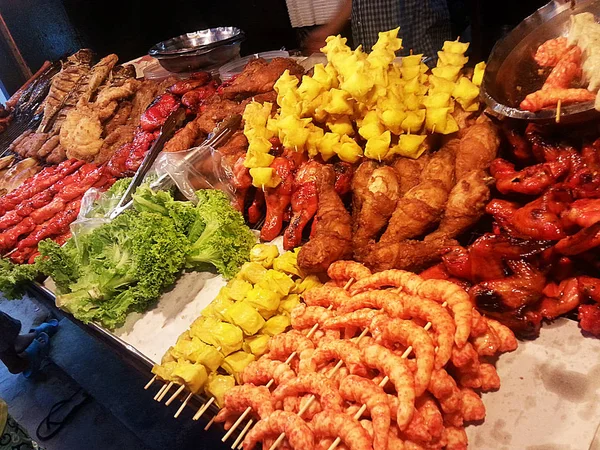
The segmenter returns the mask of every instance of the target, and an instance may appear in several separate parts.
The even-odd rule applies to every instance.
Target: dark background
[[[219,26],[237,26],[246,32],[247,39],[242,46],[242,55],[281,48],[293,49],[298,47],[295,31],[291,28],[284,0],[217,0],[207,1],[169,0],[159,3],[136,0],[107,0],[101,1],[67,0],[0,0],[0,11],[27,65],[34,73],[46,59],[54,60],[85,46],[91,48],[101,56],[115,51],[123,62],[145,54],[152,45],[164,39],[190,31]],[[472,24],[472,60],[479,60],[486,57],[495,41],[544,2],[537,0],[449,0],[454,34],[469,37],[465,29]],[[25,80],[5,42],[0,35],[0,82],[11,95]]]

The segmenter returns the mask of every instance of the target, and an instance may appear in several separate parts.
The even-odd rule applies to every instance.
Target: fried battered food
[[[249,407],[262,419],[272,415],[275,410],[273,399],[269,390],[264,386],[255,386],[251,384],[236,385],[225,393],[223,407],[219,412],[215,419],[216,422],[224,422],[229,416],[243,413]]]
[[[495,368],[492,364],[486,363],[481,363],[479,367],[479,377],[481,386],[480,389],[485,392],[496,390],[500,388],[500,379],[498,374]]]
[[[85,104],[89,102],[93,94],[104,81],[118,61],[118,56],[115,54],[109,54],[103,58],[95,65],[91,69],[82,81],[83,89],[78,99],[78,104]]]
[[[464,347],[460,349],[457,347],[453,347],[452,352],[451,359],[454,366],[458,368],[465,368],[471,370],[478,370],[479,366],[479,355],[471,343],[467,342]]]
[[[353,191],[355,195],[364,197],[359,201],[356,201],[355,204],[361,203],[361,206],[355,218],[353,225],[353,244],[355,254],[364,252],[369,242],[375,238],[383,228],[387,225],[390,218],[394,212],[398,201],[400,197],[399,192],[399,184],[395,170],[389,166],[384,166],[373,170],[371,175],[368,180],[366,186],[359,186],[357,181],[353,180]]]
[[[370,270],[361,264],[353,261],[336,261],[330,265],[327,271],[328,276],[333,280],[340,282],[345,283],[351,279],[355,282],[372,274]]]
[[[338,437],[347,445],[350,450],[371,450],[373,449],[370,437],[367,432],[356,419],[350,417],[344,413],[325,410],[314,417],[310,425],[316,438],[330,437]]]
[[[500,342],[498,337],[492,328],[488,327],[486,332],[476,337],[471,339],[471,340],[476,351],[479,355],[486,356],[492,356],[496,354],[499,350]]]
[[[443,216],[437,230],[425,237],[425,241],[429,241],[444,238],[454,238],[464,232],[476,223],[482,217],[485,212],[485,207],[490,197],[490,191],[488,186],[493,180],[484,170],[475,170],[467,174],[461,179],[457,183],[450,192]]]
[[[283,411],[276,411],[266,418],[259,421],[247,434],[243,442],[243,446],[244,450],[250,450],[254,448],[258,442],[262,441],[268,438],[277,438],[281,433],[285,433],[287,441],[293,450],[304,450],[314,448],[315,443],[314,434],[305,421],[295,414]]]
[[[293,397],[297,396],[301,393],[310,393],[318,397],[323,408],[329,410],[341,412],[343,409],[343,400],[338,391],[330,379],[320,373],[309,373],[302,374],[277,387],[273,393],[273,398],[277,401],[282,401],[284,398],[292,396]]]
[[[224,87],[222,91],[223,98],[229,99],[236,98],[245,98],[256,94],[265,93],[273,90],[274,84],[285,71],[289,70],[290,74],[299,77],[304,75],[304,68],[292,60],[287,58],[276,58],[269,62],[261,58],[258,58],[249,62],[244,69],[229,86]]]
[[[300,304],[291,311],[291,322],[292,326],[295,330],[310,328],[317,323],[321,325],[324,321],[333,316],[333,312],[325,308],[318,306],[307,306]]]
[[[428,391],[437,399],[444,413],[452,413],[457,411],[460,409],[462,400],[460,391],[454,379],[447,373],[445,369],[441,369],[432,371],[431,380],[428,387]]]
[[[219,96],[214,95],[205,102],[201,109],[200,113],[195,120],[200,131],[206,134],[210,134],[221,121],[235,114],[242,114],[244,110],[244,106],[231,100],[224,99]]]
[[[132,102],[128,101],[121,101],[119,105],[112,118],[109,119],[104,125],[104,132],[105,136],[109,136],[112,133],[118,128],[126,124],[132,111],[133,107]]]
[[[366,160],[360,164],[354,173],[351,182],[351,189],[353,194],[352,199],[352,205],[353,223],[356,223],[358,219],[358,215],[368,194],[368,183],[374,171],[379,165],[373,160]]]
[[[103,144],[102,134],[103,130],[99,117],[94,110],[88,107],[81,107],[69,111],[60,131],[60,140],[61,146],[65,149],[67,157],[81,159],[89,162],[93,160],[100,150]]]
[[[368,328],[375,317],[381,314],[381,311],[374,309],[364,308],[343,314],[338,314],[324,322],[322,328],[326,330],[333,329],[343,329],[347,327],[357,327],[363,329]]]
[[[597,94],[582,88],[547,88],[549,89],[539,90],[526,96],[526,98],[521,102],[520,107],[521,109],[533,112],[539,111],[547,107],[553,107],[558,104],[559,101],[564,105],[583,102],[590,102],[594,100]]]
[[[367,376],[367,371],[361,360],[359,348],[357,344],[348,340],[333,340],[335,341],[326,342],[318,346],[312,355],[310,364],[315,370],[324,363],[333,359],[337,361],[342,360],[351,374],[364,377]]]
[[[101,148],[93,161],[99,164],[102,164],[109,160],[115,152],[117,150],[123,145],[132,142],[136,128],[131,125],[122,125],[106,136],[106,137],[103,141]]]
[[[419,397],[416,402],[416,407],[424,421],[426,427],[432,439],[436,441],[441,438],[444,429],[443,418],[436,401],[429,393],[425,393],[424,395]]]
[[[313,273],[326,272],[328,268],[333,262],[344,259],[349,259],[352,255],[352,231],[351,218],[339,196],[334,189],[335,174],[331,166],[323,166],[317,180],[317,184],[319,204],[313,236],[308,243],[302,246],[297,259],[299,268],[306,273]]]
[[[492,161],[496,158],[500,142],[498,129],[491,121],[483,116],[481,116],[477,123],[468,129],[463,138],[462,136],[456,155],[455,164],[455,176],[457,180],[463,179],[466,175],[474,170],[488,169]]]
[[[132,100],[132,109],[128,119],[128,123],[135,126],[139,125],[141,116],[160,91],[162,91],[161,87],[154,82],[149,80],[141,81],[141,84],[137,90]]]
[[[413,271],[417,272],[423,270],[440,261],[447,248],[458,245],[458,242],[452,239],[439,239],[427,241],[407,240],[400,242],[390,243],[385,245],[379,244],[373,246],[363,261],[365,265],[375,272],[391,269],[393,268]]]
[[[359,281],[353,285],[351,294],[355,295],[366,291],[380,289],[386,287],[402,288],[408,292],[415,292],[418,287],[424,280],[423,278],[411,272],[400,270],[387,270],[379,272]]]
[[[345,400],[366,405],[371,417],[373,425],[373,450],[386,450],[388,447],[388,436],[391,420],[391,416],[390,407],[387,399],[387,395],[382,388],[376,385],[368,379],[353,375],[350,375],[344,379],[340,386],[340,394]]]
[[[416,357],[417,369],[415,376],[415,391],[417,396],[421,395],[426,391],[431,379],[431,375],[434,367],[435,355],[435,351],[432,339],[424,329],[411,321],[398,319],[382,320],[378,318],[373,320],[371,332],[377,332],[379,338],[384,342],[399,343],[406,348],[411,346]]]
[[[253,384],[257,386],[268,384],[272,380],[278,385],[288,381],[296,376],[295,372],[291,369],[289,365],[283,362],[266,358],[260,358],[259,360],[251,362],[244,370],[241,377],[244,384]]]
[[[405,317],[403,303],[397,294],[389,291],[369,291],[355,295],[341,305],[338,312],[350,312],[365,308],[372,308],[385,310],[385,311],[390,317],[397,318]]]
[[[116,101],[133,96],[137,91],[139,89],[142,82],[135,79],[127,79],[124,83],[117,86],[112,84],[100,91],[94,103],[101,106],[109,103],[113,101]]]
[[[401,432],[402,438],[417,442],[428,442],[432,439],[430,434],[427,429],[424,419],[420,411],[415,408],[412,419],[406,428]],[[397,397],[392,395],[388,395],[388,403],[393,417],[397,416],[398,401]],[[400,432],[397,428],[395,431],[398,436]]]
[[[315,347],[312,341],[296,330],[292,330],[288,332],[276,335],[271,337],[268,343],[269,352],[267,358],[274,359],[281,361],[285,361],[294,352],[299,355],[306,350],[314,350]]]
[[[415,390],[415,379],[408,366],[407,360],[396,355],[386,348],[377,344],[372,344],[361,347],[361,356],[364,363],[369,367],[374,368],[386,375],[394,386],[397,392],[399,404],[397,410],[396,421],[400,429],[404,429],[410,422],[414,413],[414,407],[416,395]]]
[[[318,286],[320,287],[313,288],[303,293],[303,298],[307,306],[319,306],[327,308],[331,306],[336,309],[338,308],[350,298],[347,291],[341,288],[334,286]]]
[[[179,130],[175,134],[165,145],[163,151],[166,152],[176,152],[188,149],[192,147],[197,138],[201,133],[196,120],[192,120]]]
[[[400,157],[393,162],[392,165],[398,175],[399,189],[398,193],[402,197],[411,189],[419,184],[421,173],[427,164],[430,156],[429,154],[425,154],[420,157],[421,158],[415,159],[404,157]]]
[[[516,350],[518,343],[514,334],[509,328],[497,321],[489,318],[485,318],[488,326],[492,329],[499,340],[498,351],[501,352],[508,352]]]
[[[455,161],[455,155],[460,144],[460,139],[452,139],[445,144],[441,149],[431,155],[420,175],[420,182],[425,182],[431,180],[437,180],[441,182],[446,191],[450,191],[455,183],[454,165]]]

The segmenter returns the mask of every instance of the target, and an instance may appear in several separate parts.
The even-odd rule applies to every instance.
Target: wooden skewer
[[[233,444],[231,448],[234,449],[239,445],[240,447],[242,446],[242,442],[245,435],[249,430],[253,423],[253,419],[250,419],[237,438]]]
[[[215,400],[215,398],[213,397],[204,405],[203,405],[193,417],[193,420],[197,421],[204,413],[208,408]]]
[[[158,399],[163,392],[166,388],[168,384],[166,382],[159,390],[154,397],[154,400],[158,400]]]
[[[232,426],[226,435],[223,437],[222,442],[225,442],[245,417],[250,413],[251,409],[249,406]],[[311,329],[307,334],[306,337],[309,338],[317,331],[319,324],[315,323]],[[351,285],[355,281],[354,278],[350,278],[344,287],[344,290],[348,290]],[[241,440],[249,428],[247,424],[238,437],[238,440]],[[295,351],[286,359],[285,363],[288,364],[291,362],[296,355]],[[274,380],[271,379],[266,386],[270,388]],[[339,368],[339,367],[332,369],[334,370],[331,374],[332,377]],[[313,398],[307,402],[308,408],[314,399],[314,395]],[[326,310],[333,310],[333,305],[330,305]],[[277,447],[274,442],[275,447],[271,447],[273,448]],[[339,364],[342,362],[340,360]],[[282,434],[284,437],[286,436]]]
[[[206,432],[214,422],[214,421],[216,417],[215,415],[207,424],[204,429]]]
[[[167,395],[168,392],[175,383],[173,382],[169,382],[165,389],[156,400],[159,402],[162,402],[163,398]]]
[[[144,390],[148,390],[151,385],[157,380],[157,375],[154,375],[149,382],[145,385]]]
[[[168,406],[178,397],[185,388],[185,385],[181,385],[170,398],[166,401],[165,405]]]
[[[183,402],[182,404],[177,411],[174,416],[174,418],[178,418],[181,413],[187,405],[187,404],[193,395],[193,394],[194,393],[190,392]]]
[[[562,102],[560,98],[557,103],[556,113],[556,117],[555,119],[556,123],[560,123],[561,110],[561,106]]]

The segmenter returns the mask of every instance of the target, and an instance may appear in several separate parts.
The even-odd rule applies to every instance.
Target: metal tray
[[[188,33],[160,42],[152,47],[149,51],[149,55],[155,57],[180,55],[200,51],[205,51],[215,47],[222,46],[233,43],[235,41],[242,41],[245,37],[244,33],[241,29],[234,27],[217,27]]]

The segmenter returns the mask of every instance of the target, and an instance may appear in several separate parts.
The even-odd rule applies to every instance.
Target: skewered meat
[[[367,432],[360,424],[357,420],[345,414],[327,410],[316,415],[312,420],[310,425],[316,437],[320,438],[327,437],[339,437],[347,445],[350,450],[373,450],[370,437]]]
[[[280,361],[272,360],[264,358],[260,358],[260,359],[249,364],[244,370],[242,374],[242,379],[245,384],[265,385],[272,380],[278,385],[288,381],[296,376],[295,372],[291,369],[289,365]]]
[[[255,386],[251,384],[245,384],[233,387],[225,393],[223,407],[215,418],[215,422],[224,422],[229,416],[243,413],[248,407],[252,409],[255,414],[262,419],[269,417],[275,411],[273,399],[269,390],[264,386]]]
[[[350,257],[352,252],[351,237],[352,239],[351,217],[334,188],[335,175],[331,167],[324,166],[318,175],[317,185],[319,200],[318,210],[316,219],[317,221],[314,234],[310,241],[302,247],[298,255],[298,266],[307,273],[325,272],[333,262]]]
[[[347,291],[339,287],[327,286],[318,286],[320,287],[313,288],[307,291],[303,295],[303,299],[308,306],[319,306],[327,308],[331,306],[337,309],[346,302],[349,298]]]
[[[323,343],[316,348],[311,357],[310,366],[314,371],[324,363],[331,360],[339,361],[343,361],[345,365],[351,374],[361,376],[367,376],[367,371],[361,360],[358,346],[353,342],[346,340],[335,340]]]
[[[293,184],[291,200],[291,206],[293,214],[289,224],[284,233],[284,249],[289,250],[294,248],[300,246],[304,229],[308,223],[316,213],[318,206],[317,189],[316,182],[319,170],[321,170],[321,164],[313,160],[302,164],[296,173]]]
[[[534,56],[534,59],[539,66],[544,67],[555,67],[569,49],[568,41],[566,37],[560,37],[558,38],[548,40],[539,46]]]
[[[335,281],[345,283],[351,279],[355,282],[372,274],[370,270],[361,264],[353,261],[336,261],[329,266],[327,273],[330,278]]]
[[[179,106],[179,102],[173,95],[167,94],[163,94],[156,99],[141,116],[140,121],[141,129],[147,132],[151,132],[160,129],[167,119]]]
[[[540,90],[527,95],[520,105],[521,109],[533,112],[541,111],[544,108],[557,105],[559,101],[564,105],[583,102],[590,102],[594,100],[596,96],[596,94],[585,89],[577,88],[547,88],[549,89]]]
[[[291,379],[287,382],[279,385],[273,392],[273,398],[277,401],[283,400],[284,398],[292,396],[297,396],[301,393],[310,393],[318,397],[323,408],[327,410],[342,412],[343,408],[343,400],[338,391],[333,384],[331,380],[321,373],[309,373],[302,374],[295,378]]]
[[[455,168],[455,176],[457,180],[461,179],[473,170],[487,169],[496,157],[500,142],[497,129],[493,123],[488,119],[481,121],[481,117],[477,123],[468,129],[463,138],[462,137],[456,153]]]
[[[283,227],[284,214],[291,201],[293,184],[294,180],[293,175],[293,164],[289,159],[282,157],[276,157],[271,164],[281,181],[277,187],[264,189],[266,212],[265,222],[261,230],[261,240],[270,241],[276,238],[280,233]]]
[[[432,265],[439,261],[447,248],[457,245],[456,240],[442,238],[440,239],[433,239],[426,241],[406,240],[401,242],[391,243],[384,245],[377,245],[369,252],[364,261],[365,265],[376,272],[393,268],[405,270],[419,271]]]
[[[291,330],[291,331],[274,336],[270,339],[268,345],[269,349],[268,358],[284,361],[295,351],[299,356],[306,350],[314,350],[314,345],[311,340],[306,337],[296,330]]]
[[[345,301],[339,308],[339,312],[350,312],[365,308],[369,308],[382,309],[391,317],[401,318],[405,316],[402,300],[397,293],[385,291],[381,292],[377,291],[368,291],[353,296],[353,297]]]
[[[297,415],[293,413],[282,411],[276,411],[266,418],[259,421],[247,434],[243,442],[243,446],[244,450],[250,450],[254,448],[257,443],[266,439],[278,437],[281,433],[285,433],[288,442],[293,450],[300,450],[313,449],[315,444],[314,434],[307,424]]]

